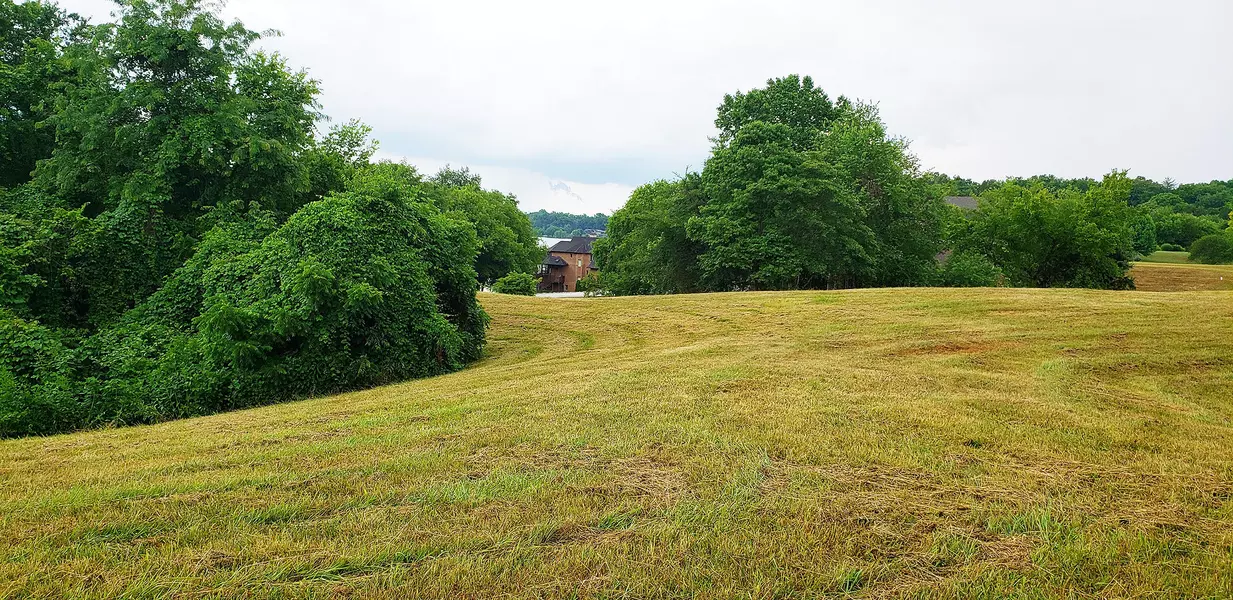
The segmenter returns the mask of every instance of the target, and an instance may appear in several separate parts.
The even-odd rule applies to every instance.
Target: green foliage
[[[481,355],[487,318],[475,300],[478,264],[493,273],[503,268],[531,269],[539,259],[534,232],[510,196],[422,182],[412,167],[368,164],[375,150],[368,127],[354,120],[317,137],[317,84],[278,57],[249,50],[259,34],[219,18],[217,5],[196,0],[122,0],[118,23],[77,28],[71,41],[65,32],[72,19],[40,2],[19,5],[0,0],[0,27],[26,36],[3,38],[0,86],[21,85],[40,98],[52,91],[33,114],[6,103],[0,122],[6,142],[32,119],[42,119],[52,147],[31,150],[40,161],[31,181],[0,193],[0,436],[44,434],[105,424],[144,423],[363,387],[455,370]],[[45,78],[27,77],[35,64]]]
[[[601,212],[591,216],[557,212],[549,212],[542,209],[528,214],[533,227],[539,236],[548,237],[564,238],[582,236],[588,230],[607,230],[609,217]]]
[[[839,167],[850,192],[857,201],[865,224],[873,233],[873,243],[866,249],[872,258],[873,272],[869,280],[857,281],[857,285],[898,286],[918,285],[930,277],[936,266],[935,257],[941,250],[940,230],[944,216],[944,205],[930,193],[921,178],[917,161],[909,152],[905,141],[888,134],[873,106],[845,103],[830,132],[820,139],[820,149],[825,159]]]
[[[447,165],[430,180],[427,190],[434,203],[443,211],[457,212],[474,225],[480,246],[474,266],[481,284],[489,284],[511,273],[533,271],[543,257],[537,236],[527,215],[519,210],[516,197],[493,190],[484,190],[479,176],[471,173],[468,168],[452,169]]]
[[[1222,233],[1205,236],[1195,241],[1190,250],[1190,261],[1208,264],[1233,264],[1233,231],[1227,231]]]
[[[217,222],[252,209],[267,210],[284,219],[309,199],[308,174],[300,156],[311,144],[316,114],[317,85],[306,74],[291,72],[281,58],[249,50],[259,35],[238,23],[226,24],[200,0],[127,0],[119,5],[119,23],[88,27],[88,40],[65,51],[74,73],[45,123],[56,137],[56,148],[35,172],[34,184],[42,195],[41,209],[80,210],[92,223],[89,239],[79,239],[58,270],[79,275],[78,281],[47,282],[58,288],[82,288],[70,324],[94,328],[108,325],[147,297],[190,256],[200,236]]]
[[[943,262],[939,271],[938,284],[944,287],[993,287],[1003,285],[1005,277],[1001,269],[989,259],[981,254],[969,252],[953,253]]]
[[[334,192],[342,191],[359,170],[366,168],[378,147],[378,143],[370,139],[371,128],[356,119],[344,124],[335,126],[313,146],[302,154],[302,161],[308,173],[309,185],[308,196],[312,199],[320,199]]]
[[[66,351],[50,333],[11,317],[4,335],[12,339],[0,360],[19,392],[21,410],[7,405],[0,416],[0,434],[39,433],[104,423],[150,422],[363,387],[451,371],[480,356],[487,318],[475,300],[476,280],[471,265],[477,246],[471,225],[417,199],[418,190],[398,181],[368,182],[364,192],[346,192],[306,206],[267,236],[260,235],[261,223],[212,230],[193,257],[154,296],[126,314],[119,324],[82,341],[75,358],[90,363],[83,369],[57,367]],[[30,404],[31,398],[70,398],[55,404]]]
[[[873,260],[868,251],[874,240],[872,231],[862,220],[861,208],[849,188],[840,168],[817,151],[799,151],[794,148],[793,132],[785,125],[756,121],[742,128],[729,145],[718,147],[703,169],[702,182],[707,201],[688,223],[687,234],[706,248],[697,258],[704,288],[711,290],[849,287],[872,274]]]
[[[534,296],[537,291],[537,279],[529,273],[515,272],[507,275],[496,280],[492,286],[492,291],[496,293],[529,296]]]
[[[593,244],[594,258],[602,273],[605,287],[612,293],[621,295],[681,293],[699,291],[701,287],[697,258],[705,248],[686,234],[686,223],[704,201],[700,174],[689,173],[674,182],[659,181],[643,185],[635,190],[623,208],[615,212],[610,219],[606,237],[597,239]]]
[[[1152,217],[1155,223],[1157,234],[1157,239],[1162,243],[1169,243],[1186,249],[1199,238],[1217,233],[1222,229],[1222,223],[1210,217],[1200,217],[1185,213],[1171,212],[1156,210]]]
[[[1185,252],[1186,248],[1176,244],[1168,243],[1164,243],[1160,245],[1160,250],[1164,251],[1175,252]]]
[[[657,182],[637,189],[626,206],[612,216],[607,238],[596,243],[596,257],[610,291],[618,294],[679,292],[709,290],[824,288],[878,285],[920,285],[935,276],[943,213],[939,197],[931,193],[904,141],[889,136],[873,107],[840,100],[835,104],[808,78],[790,77],[768,81],[767,88],[726,96],[716,123],[721,131],[703,171],[672,182]]]
[[[1154,252],[1158,246],[1157,227],[1153,218],[1147,213],[1143,211],[1135,211],[1131,224],[1133,249],[1138,253],[1145,256]]]
[[[714,143],[720,147],[732,144],[743,128],[757,122],[784,127],[784,140],[793,150],[805,150],[813,146],[819,133],[828,129],[831,121],[838,116],[838,108],[821,88],[815,86],[811,76],[790,75],[786,77],[767,79],[766,87],[727,95],[718,109],[715,125],[719,131]],[[841,107],[847,100],[841,97],[839,103]]]
[[[582,292],[587,296],[601,295],[605,292],[603,279],[599,273],[591,272],[576,280],[575,291]]]
[[[38,126],[51,115],[58,95],[58,87],[71,78],[72,67],[64,53],[73,43],[79,43],[82,22],[78,16],[67,14],[52,3],[39,0],[17,3],[12,0],[0,0],[0,188],[16,186],[29,180],[37,161],[51,156],[55,139],[55,130]]]
[[[1009,285],[1036,287],[1084,287],[1118,289],[1134,287],[1128,274],[1130,259],[1134,256],[1132,222],[1133,213],[1126,201],[1131,183],[1124,173],[1114,172],[1084,194],[1068,189],[1056,194],[1041,186],[1030,189],[1009,183],[981,196],[979,209],[972,214],[967,226],[952,233],[951,243],[956,251],[984,255],[1004,273]]]

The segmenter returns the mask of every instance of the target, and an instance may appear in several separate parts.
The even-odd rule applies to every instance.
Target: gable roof
[[[978,202],[976,198],[971,196],[945,196],[944,201],[948,204],[964,209],[974,210],[978,208]]]
[[[592,243],[597,238],[587,237],[574,237],[569,240],[558,242],[550,248],[550,252],[574,253],[579,254],[592,254]]]
[[[563,267],[568,265],[564,260],[559,257],[551,255],[548,255],[542,262],[541,264],[549,266],[558,266]]]

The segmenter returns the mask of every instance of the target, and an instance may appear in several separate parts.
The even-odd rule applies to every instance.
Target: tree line
[[[531,223],[539,235],[544,237],[563,238],[582,236],[589,230],[607,230],[608,216],[603,213],[597,213],[593,215],[582,215],[560,212],[551,212],[542,209],[528,214]]]
[[[1130,181],[1130,190],[1127,201],[1134,209],[1135,248],[1141,253],[1148,254],[1163,246],[1169,249],[1187,250],[1200,238],[1210,236],[1222,237],[1229,224],[1230,210],[1233,205],[1233,180],[1179,185],[1168,179],[1158,182],[1142,177],[1136,177]],[[988,180],[978,183],[958,177],[926,173],[925,178],[938,193],[962,196],[981,196],[1008,183],[1027,188],[1040,187],[1056,193],[1066,190],[1085,192],[1098,183],[1090,178],[1068,179],[1047,175],[1001,180]]]
[[[768,80],[765,87],[726,95],[718,109],[711,152],[701,171],[642,185],[609,220],[607,236],[595,244],[603,288],[613,294],[651,294],[716,291],[943,285],[952,286],[994,285],[1131,289],[1130,261],[1165,244],[1189,247],[1211,235],[1226,239],[1233,181],[1183,185],[1161,184],[1115,171],[1101,179],[1063,180],[1049,176],[981,182],[923,172],[903,139],[889,134],[874,106],[841,97],[833,99],[809,77],[791,76]],[[946,204],[945,196],[977,195],[975,211]]]
[[[280,57],[253,49],[261,34],[220,18],[215,4],[196,0],[119,0],[117,23],[91,24],[49,2],[0,0],[0,388],[0,436],[52,433],[106,424],[145,423],[358,388],[456,370],[481,355],[488,318],[476,301],[476,289],[511,272],[531,272],[541,258],[535,231],[513,196],[486,189],[469,170],[447,168],[428,178],[406,164],[371,162],[376,146],[367,127],[355,121],[323,130],[318,83]]]

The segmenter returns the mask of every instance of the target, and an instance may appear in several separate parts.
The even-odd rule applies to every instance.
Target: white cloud
[[[1228,62],[1233,53],[1233,3],[1226,0],[1045,0],[994,2],[983,0],[917,0],[736,2],[631,0],[622,3],[387,0],[232,0],[225,9],[254,29],[278,28],[285,37],[262,41],[323,81],[325,111],[340,120],[358,117],[372,125],[387,152],[485,166],[495,186],[497,168],[523,173],[507,180],[524,182],[526,205],[568,206],[570,195],[547,194],[535,180],[566,181],[592,211],[606,209],[631,186],[701,165],[709,148],[715,109],[725,93],[760,85],[766,78],[793,73],[810,74],[829,92],[878,102],[891,132],[911,138],[924,167],[978,179],[1040,173],[1095,177],[1113,168],[1131,168],[1135,174],[1186,181],[1233,178],[1233,71]],[[100,0],[63,0],[65,7],[98,16],[109,10]]]

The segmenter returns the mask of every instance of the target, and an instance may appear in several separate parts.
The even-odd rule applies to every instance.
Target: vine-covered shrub
[[[481,355],[487,317],[474,298],[477,286],[473,263],[477,248],[473,227],[417,199],[417,189],[395,182],[366,182],[365,191],[347,191],[308,205],[263,239],[242,232],[260,231],[261,225],[221,227],[209,233],[194,256],[151,298],[125,315],[120,323],[69,348],[53,332],[8,313],[0,316],[0,434],[13,435],[48,433],[100,424],[150,422],[363,387],[456,370]]]

